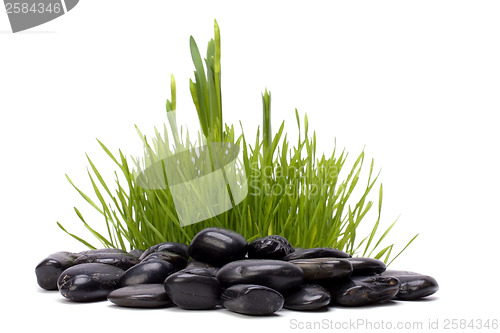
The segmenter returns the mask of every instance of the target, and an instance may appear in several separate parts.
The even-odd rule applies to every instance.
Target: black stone
[[[391,277],[386,277],[378,275],[372,275],[374,276],[358,277],[352,277],[343,281],[337,281],[331,284],[325,286],[331,294],[333,304],[344,306],[360,306],[373,304],[393,299],[399,290],[399,283],[398,279]]]
[[[284,298],[279,292],[271,288],[262,285],[246,284],[238,284],[225,289],[221,296],[222,305],[229,310],[235,312],[248,315],[269,315],[274,313],[282,308],[284,303]]]
[[[216,273],[220,268],[203,262],[195,260],[196,259],[192,259],[190,260],[189,260],[186,266],[186,268],[207,268],[215,272]]]
[[[108,295],[107,299],[118,306],[140,308],[156,308],[169,306],[173,304],[165,291],[163,284],[138,284],[120,288],[113,291]]]
[[[293,310],[304,311],[317,310],[325,307],[329,304],[331,300],[331,296],[329,292],[323,287],[319,285],[315,284],[305,284],[300,286],[292,291],[285,294],[284,295],[285,300],[284,304],[284,308]]]
[[[57,290],[57,281],[61,273],[72,265],[76,257],[76,254],[62,251],[63,252],[57,252],[50,255],[38,264],[35,269],[35,273],[37,278],[37,282],[40,287],[47,290]]]
[[[113,290],[119,287],[119,282],[125,271],[115,266],[99,263],[86,263],[76,265],[69,268],[62,272],[57,282],[58,288],[61,294],[68,299],[75,301],[94,301],[105,300],[108,294]]]
[[[77,253],[76,252],[77,256],[93,254],[111,253],[114,254],[126,254],[127,252],[123,250],[115,248],[101,248],[103,249],[99,249],[85,250]]]
[[[262,259],[248,259],[244,260],[234,261],[225,265],[218,271],[217,276],[221,283],[225,287],[237,284],[254,284],[266,286],[280,292],[289,289],[299,286],[303,281],[303,273],[302,269],[295,265],[286,261]]]
[[[184,244],[185,243],[173,242],[166,242],[155,245],[151,246],[151,247],[144,251],[144,252],[140,258],[141,260],[145,258],[147,256],[155,252],[159,252],[161,251],[173,253],[177,254],[185,258],[186,260],[189,259],[188,249],[188,245]]]
[[[160,260],[168,262],[172,264],[178,270],[185,268],[187,264],[187,260],[184,257],[174,253],[163,251],[157,251],[159,252],[154,252],[148,255],[141,260],[141,262],[146,262],[152,260]]]
[[[338,258],[350,258],[351,255],[340,250],[333,248],[324,247],[320,248],[300,249],[294,250],[296,251],[283,257],[283,260],[289,261],[290,260],[300,259],[319,258],[329,257]]]
[[[148,261],[142,262],[130,268],[125,272],[120,281],[120,286],[126,286],[140,284],[162,284],[168,276],[176,271],[176,268],[170,263],[165,261],[159,260],[150,260]]]
[[[248,244],[248,258],[253,259],[281,259],[285,256],[295,251],[286,238],[276,235],[269,236],[258,238],[254,240]]]
[[[75,265],[87,263],[98,263],[110,265],[126,270],[140,262],[138,258],[125,252],[124,253],[114,252],[93,252],[93,251],[86,254],[82,254],[77,257],[74,262],[74,266]]]
[[[185,272],[202,275],[211,275],[215,277],[220,268],[216,267],[196,267],[190,266],[192,267],[187,267],[179,271],[180,272]]]
[[[400,282],[400,286],[396,298],[402,300],[414,300],[434,294],[439,288],[437,281],[432,277],[427,275],[406,271],[388,270],[381,274],[384,276],[397,278]]]
[[[135,257],[140,259],[141,256],[144,252],[144,250],[139,249],[135,249],[130,251],[127,253]]]
[[[298,259],[288,261],[288,262],[298,266],[304,271],[304,281],[314,281],[334,279],[345,278],[351,276],[353,269],[352,264],[348,260],[339,258],[333,258],[320,258]]]
[[[376,259],[371,258],[359,257],[353,258],[347,258],[346,260],[350,261],[353,267],[353,271],[352,276],[365,276],[379,274],[386,270],[386,266],[384,262]]]
[[[222,291],[219,281],[209,270],[201,268],[192,268],[177,272],[171,275],[165,280],[164,285],[165,290],[170,299],[180,308],[193,310],[198,309],[210,309],[219,304],[220,295]]]
[[[247,253],[247,241],[243,236],[231,230],[220,228],[206,228],[195,235],[190,244],[188,251],[190,256],[195,259],[204,262],[220,267],[229,262],[236,260],[243,259]]]

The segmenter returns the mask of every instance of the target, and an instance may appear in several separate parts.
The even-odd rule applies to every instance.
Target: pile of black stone
[[[268,315],[285,308],[293,310],[317,310],[330,305],[345,306],[362,306],[396,299],[403,300],[415,300],[435,293],[439,289],[436,280],[429,276],[411,272],[386,270],[386,266],[382,261],[370,258],[355,258],[345,252],[332,248],[294,249],[285,238],[275,235],[256,239],[249,243],[243,236],[230,230],[218,228],[207,228],[198,233],[189,245],[173,242],[162,243],[145,250],[134,250],[127,252],[116,249],[96,249],[77,253],[61,252],[50,255],[35,268],[39,287],[49,290],[57,290],[69,300],[81,302],[108,300],[119,306],[144,308],[176,306],[185,309],[210,309],[221,306],[238,313],[253,315]]]

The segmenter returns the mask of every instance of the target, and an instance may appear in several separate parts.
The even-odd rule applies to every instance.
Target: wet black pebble
[[[148,255],[141,260],[141,262],[146,262],[152,260],[160,260],[168,262],[172,264],[178,270],[185,268],[187,264],[187,260],[182,256],[174,253],[163,251],[157,251],[159,252],[154,252]]]
[[[37,282],[40,287],[47,290],[57,290],[57,281],[61,273],[68,268],[73,265],[73,263],[76,258],[76,254],[69,252],[60,251],[62,252],[57,252],[50,255],[38,264],[35,269],[35,273],[37,278]]]
[[[222,305],[229,310],[235,312],[248,315],[269,315],[274,313],[282,308],[284,303],[284,298],[279,292],[271,288],[262,285],[246,284],[238,284],[225,289],[221,296]]]
[[[176,268],[170,263],[166,261],[158,260],[150,260],[148,261],[142,262],[130,268],[125,272],[120,281],[120,286],[126,286],[140,284],[162,284],[168,276],[176,271]]]
[[[399,290],[399,282],[396,278],[377,275],[370,276],[352,277],[343,281],[339,281],[325,286],[332,296],[332,303],[343,306],[360,306],[373,304],[393,299]]]
[[[94,301],[105,300],[108,294],[113,290],[119,287],[119,282],[125,271],[115,266],[99,263],[86,263],[73,266],[62,272],[57,282],[58,288],[60,292],[64,297],[74,301]]]
[[[325,307],[330,304],[331,299],[331,295],[325,288],[320,285],[316,284],[304,284],[293,290],[283,295],[285,299],[284,308],[301,311],[306,311],[317,310]]]
[[[334,279],[344,278],[348,277],[352,274],[353,268],[352,264],[347,259],[333,258],[311,258],[307,259],[297,259],[288,261],[288,262],[298,266],[304,271],[304,281],[314,281]]]
[[[439,288],[437,281],[432,277],[427,275],[406,271],[391,270],[387,270],[381,276],[396,277],[400,282],[399,290],[396,296],[397,299],[406,300],[414,300],[434,294]]]
[[[98,263],[110,265],[126,270],[140,262],[138,258],[125,252],[124,253],[116,252],[102,252],[90,252],[86,254],[82,254],[78,256],[75,260],[73,264],[75,265],[87,263]]]
[[[236,260],[243,259],[247,253],[247,240],[240,234],[230,230],[221,228],[206,228],[199,232],[192,240],[189,246],[188,252],[191,257],[197,260],[211,264],[220,267],[229,262]]]
[[[186,260],[189,259],[188,250],[188,245],[182,243],[176,242],[166,242],[158,244],[152,246],[146,250],[145,250],[140,258],[141,260],[152,253],[162,251],[173,253],[177,254],[185,258]]]
[[[297,259],[322,258],[326,257],[343,258],[350,258],[351,255],[338,249],[325,247],[319,247],[321,248],[300,249],[296,249],[295,252],[289,254],[282,259],[287,261]]]
[[[346,260],[350,261],[353,267],[353,271],[352,276],[365,276],[379,274],[386,270],[386,266],[383,261],[371,258],[361,257],[355,257],[353,258],[347,258]]]
[[[199,268],[190,268],[175,273],[166,278],[164,283],[164,287],[169,297],[175,304],[181,308],[190,310],[201,309],[210,309],[219,304],[220,295],[222,291],[219,281],[209,269]]]
[[[248,259],[244,260],[234,261],[225,265],[218,270],[217,277],[223,286],[229,286],[237,284],[253,284],[262,285],[280,291],[291,289],[300,285],[303,281],[304,274],[301,268],[289,262],[279,260],[257,259]]]
[[[253,259],[281,259],[285,256],[295,251],[286,238],[278,235],[272,235],[264,237],[258,238],[254,240],[248,244],[248,258]]]
[[[135,257],[140,259],[141,256],[144,252],[144,250],[139,249],[135,249],[130,251],[127,253]]]
[[[164,284],[138,284],[120,288],[113,291],[107,296],[107,299],[118,306],[140,308],[156,308],[174,305],[168,297],[163,285]]]

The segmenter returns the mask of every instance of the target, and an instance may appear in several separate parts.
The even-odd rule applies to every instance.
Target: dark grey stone
[[[175,273],[166,278],[164,283],[164,287],[170,299],[178,306],[184,309],[210,309],[219,304],[219,300],[222,290],[219,281],[208,269],[198,268],[190,268]]]
[[[281,259],[285,256],[295,251],[286,238],[278,235],[272,235],[264,237],[258,238],[254,240],[248,244],[248,258],[253,259]]]
[[[170,263],[166,261],[158,260],[150,260],[148,261],[142,262],[130,268],[125,272],[120,281],[120,285],[124,286],[140,284],[162,284],[168,276],[176,271],[176,268]]]
[[[331,296],[329,292],[322,286],[317,284],[304,284],[283,295],[285,300],[284,307],[288,309],[302,311],[306,311],[317,310],[325,307],[329,304],[331,300]]]
[[[377,275],[361,277],[354,277],[341,281],[337,281],[325,286],[331,294],[333,304],[344,306],[360,306],[373,304],[386,301],[393,299],[399,290],[399,282],[396,278]]]
[[[269,315],[274,313],[282,308],[284,303],[284,298],[279,292],[271,288],[262,285],[246,284],[238,284],[225,289],[221,296],[222,305],[229,310],[235,312],[248,315]]]
[[[57,281],[61,273],[68,268],[72,266],[74,261],[76,258],[76,254],[69,252],[60,251],[62,252],[57,252],[50,255],[38,264],[35,269],[35,273],[37,278],[37,282],[40,287],[47,290],[57,290]]]
[[[388,270],[381,274],[382,276],[393,277],[397,278],[400,282],[400,286],[396,298],[402,300],[414,300],[434,294],[439,288],[437,281],[432,277],[427,275],[406,271]]]
[[[257,259],[247,259],[232,262],[225,265],[218,270],[217,277],[221,283],[225,287],[237,284],[254,284],[266,286],[280,292],[285,290],[294,288],[302,284],[304,275],[301,268],[289,262],[279,260]]]
[[[323,247],[318,248],[302,249],[296,249],[295,252],[289,254],[284,257],[283,256],[283,260],[289,261],[290,260],[298,259],[321,258],[327,257],[340,258],[350,258],[351,255],[340,250],[333,248]]]
[[[307,259],[297,259],[288,261],[288,262],[298,266],[304,271],[304,281],[316,281],[334,279],[345,278],[350,276],[353,270],[352,264],[347,259],[333,258],[311,258]]]
[[[220,228],[206,228],[199,232],[192,240],[189,246],[188,252],[191,257],[197,260],[211,264],[220,267],[229,262],[236,260],[243,259],[247,253],[247,241],[243,236],[231,230]]]
[[[136,285],[126,286],[112,291],[107,297],[107,299],[118,306],[138,308],[155,308],[173,305],[172,301],[168,297],[163,285],[164,284],[138,284]]]
[[[175,242],[166,242],[155,245],[151,246],[151,247],[144,251],[144,252],[140,258],[141,260],[152,253],[161,251],[173,253],[177,254],[185,258],[186,260],[189,259],[188,249],[188,245],[183,243]]]
[[[355,257],[353,258],[347,258],[346,260],[350,261],[353,267],[353,271],[352,276],[365,276],[379,274],[386,270],[386,266],[383,261],[371,258],[359,257]]]
[[[57,282],[58,288],[60,292],[64,297],[74,301],[81,301],[79,302],[105,300],[108,294],[113,290],[119,288],[119,282],[125,271],[115,266],[99,263],[87,263],[75,265],[62,272]]]

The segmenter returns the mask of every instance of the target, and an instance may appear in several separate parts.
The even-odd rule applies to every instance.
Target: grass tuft
[[[299,112],[295,110],[299,137],[295,145],[290,143],[284,130],[284,121],[274,135],[271,128],[271,93],[266,90],[262,96],[263,106],[262,139],[259,127],[254,145],[247,142],[244,133],[237,135],[232,125],[224,124],[222,116],[220,30],[215,20],[215,38],[208,43],[206,59],[202,59],[194,37],[190,38],[191,56],[195,67],[194,80],[190,80],[189,85],[202,130],[192,143],[188,131],[179,130],[176,121],[176,80],[171,76],[171,99],[166,102],[168,127],[164,124],[162,133],[155,128],[155,136],[149,140],[136,128],[145,148],[143,158],[127,158],[121,150],[114,154],[99,140],[99,145],[118,168],[113,186],[107,184],[91,159],[87,156],[90,166],[89,175],[96,200],[85,194],[67,177],[72,186],[79,192],[83,199],[102,215],[108,234],[102,235],[89,225],[76,207],[74,211],[89,231],[105,248],[144,249],[161,242],[174,241],[187,243],[203,228],[215,226],[231,229],[242,234],[250,241],[258,237],[275,234],[283,235],[296,247],[334,247],[354,255],[373,256],[388,263],[397,258],[419,235],[414,236],[398,254],[390,261],[394,243],[379,249],[397,220],[377,237],[380,228],[383,191],[382,184],[378,188],[378,214],[370,233],[360,240],[356,231],[375,203],[369,197],[375,187],[380,173],[374,174],[374,161],[371,159],[368,179],[358,198],[353,198],[354,190],[360,188],[360,174],[365,161],[364,150],[359,154],[351,167],[346,166],[347,155],[346,151],[338,152],[335,146],[329,156],[317,156],[315,132],[309,137],[307,114],[301,123]],[[180,152],[191,151],[200,152],[200,146],[210,147],[211,142],[223,142],[241,147],[240,170],[231,170],[239,174],[237,182],[242,188],[245,181],[249,193],[237,203],[237,193],[228,184],[227,188],[233,208],[199,223],[183,226],[178,207],[174,204],[173,187],[165,173],[153,175],[164,182],[162,188],[149,188],[140,183],[140,173],[154,165],[161,165],[160,171],[165,172],[165,165]],[[185,181],[214,169],[214,159],[207,165],[196,161],[196,165],[179,165],[179,173]],[[62,230],[90,248],[96,248],[80,237],[69,232],[57,221]],[[227,185],[228,176],[224,170],[223,175]],[[340,179],[341,172],[347,174],[345,179]],[[195,195],[208,195],[199,191]]]

